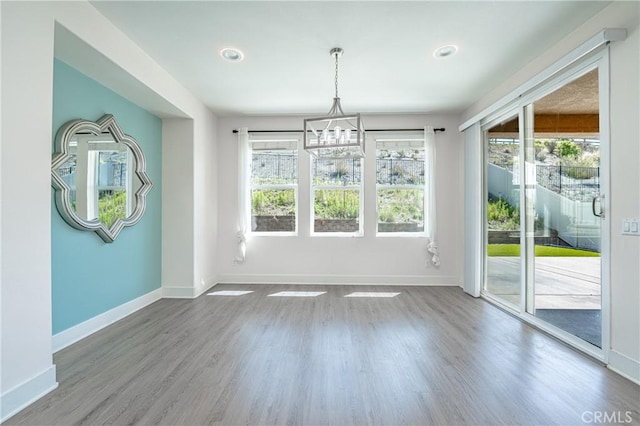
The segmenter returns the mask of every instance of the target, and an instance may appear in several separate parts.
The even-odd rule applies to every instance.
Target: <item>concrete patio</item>
[[[535,262],[535,309],[601,309],[600,258],[592,257],[536,257]],[[511,303],[518,304],[520,299],[520,257],[488,257],[488,270],[487,291],[496,296]]]

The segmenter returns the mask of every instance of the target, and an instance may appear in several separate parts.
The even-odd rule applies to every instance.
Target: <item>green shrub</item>
[[[252,198],[251,203],[252,211],[252,215],[256,216],[290,216],[295,215],[295,194],[293,189],[286,189],[284,190],[256,190],[252,191]]]
[[[562,174],[576,179],[590,179],[596,177],[598,174],[598,169],[600,161],[598,152],[590,153],[583,153],[578,157],[570,157],[562,159],[561,164],[567,167],[562,170]]]
[[[534,144],[535,158],[540,161],[544,161],[549,153],[549,152],[545,144],[545,141],[536,139],[535,141],[534,139]]]
[[[487,214],[488,230],[494,230],[515,231],[520,230],[520,211],[518,207],[511,206],[505,199],[500,198],[496,199],[490,196],[487,205]],[[534,230],[540,230],[544,229],[544,217],[539,217],[536,213],[534,220]]]
[[[560,140],[557,147],[560,156],[564,158],[571,157],[577,157],[581,151],[579,146],[575,142],[568,140]]]
[[[378,191],[378,222],[383,223],[423,223],[424,198],[424,190],[397,189],[382,189]]]
[[[564,158],[562,161],[562,165],[570,166],[575,167],[599,167],[600,163],[600,158],[599,153],[595,152],[596,153],[583,153],[578,157],[574,157]]]
[[[506,220],[512,217],[512,215],[518,210],[512,206],[505,200],[501,198],[495,201],[489,201],[487,208],[487,215],[489,220]]]
[[[315,217],[319,219],[357,219],[359,216],[359,208],[360,200],[359,191],[355,190],[316,190],[314,200],[314,209]]]
[[[520,223],[520,214],[519,209],[510,205],[506,200],[500,198],[496,200],[489,200],[487,207],[487,217],[489,229],[496,230],[518,230]]]
[[[402,178],[406,172],[404,167],[401,165],[395,164],[397,165],[393,165],[391,172],[391,176]]]
[[[336,164],[335,168],[335,172],[333,173],[334,177],[340,179],[345,176],[348,176],[350,172],[350,169],[348,165],[345,161],[338,161]]]
[[[558,141],[554,139],[548,139],[550,140],[546,140],[543,142],[547,150],[550,155],[554,154],[557,147]]]

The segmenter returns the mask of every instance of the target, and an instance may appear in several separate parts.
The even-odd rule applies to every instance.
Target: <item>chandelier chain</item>
[[[335,98],[338,98],[338,56],[340,55],[336,54],[334,55],[335,57]]]

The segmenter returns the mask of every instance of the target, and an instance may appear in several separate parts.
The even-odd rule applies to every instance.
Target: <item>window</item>
[[[98,166],[96,172],[98,201],[97,202],[100,221],[106,225],[104,226],[110,227],[116,219],[124,219],[132,214],[133,205],[132,201],[133,187],[131,176],[128,176],[127,170],[132,170],[134,166],[131,164],[132,158],[125,146],[121,146],[119,150],[108,150],[92,151],[97,155],[93,156],[90,150],[90,158],[94,157]]]
[[[312,186],[312,233],[337,233],[362,235],[362,159],[318,159],[314,158],[312,162],[311,178]]]
[[[250,183],[251,205],[251,231],[261,233],[284,233],[291,234],[297,232],[297,196],[298,164],[297,141],[251,141],[251,170]]]
[[[402,234],[421,235],[425,230],[424,220],[425,212],[425,158],[424,139],[391,140],[376,141],[377,222],[377,228],[378,234]]]
[[[103,135],[82,135],[69,142],[70,157],[60,170],[62,178],[70,187],[70,199],[71,207],[83,218],[90,220],[97,219],[109,228],[118,219],[124,219],[130,216],[133,210],[134,176],[126,172],[133,169],[131,152],[124,144],[117,144],[114,140],[110,140]],[[78,188],[86,188],[86,191],[77,191]]]

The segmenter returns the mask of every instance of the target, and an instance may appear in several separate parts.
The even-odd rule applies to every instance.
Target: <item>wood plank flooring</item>
[[[253,290],[244,296],[202,296],[194,300],[161,300],[54,355],[60,388],[7,421],[6,425],[101,425],[105,424],[170,425],[322,425],[543,424],[574,425],[593,419],[593,412],[620,413],[618,418],[640,423],[640,387],[482,300],[471,298],[455,287],[365,287],[361,286],[219,285],[212,290]],[[401,292],[394,298],[343,298],[353,291],[384,291]],[[327,291],[316,298],[266,296],[283,290]]]

